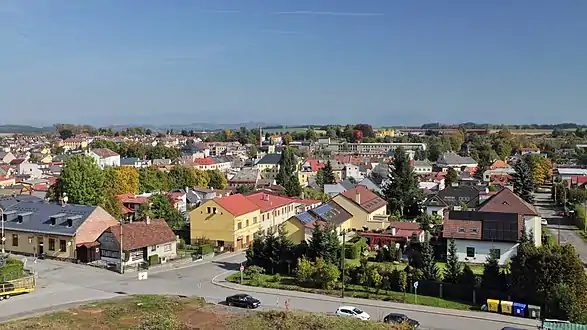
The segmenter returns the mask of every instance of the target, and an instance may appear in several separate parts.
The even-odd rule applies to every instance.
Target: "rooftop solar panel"
[[[301,222],[305,224],[310,222],[314,220],[314,217],[310,214],[308,212],[304,212],[298,215],[297,216],[297,217]]]
[[[329,204],[324,204],[313,210],[313,212],[320,216],[321,217],[328,212],[334,208]]]

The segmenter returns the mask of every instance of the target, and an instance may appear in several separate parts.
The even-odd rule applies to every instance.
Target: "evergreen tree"
[[[322,225],[316,224],[312,232],[312,236],[308,245],[308,254],[311,259],[315,260],[318,258],[322,258],[328,263],[335,264],[339,264],[339,259],[340,242],[337,234],[332,225],[328,224]]]
[[[266,269],[267,263],[266,265],[265,248],[265,235],[258,233],[254,235],[253,243],[249,245],[246,252],[247,264],[252,265],[258,266]]]
[[[448,169],[447,173],[444,178],[445,180],[445,186],[450,187],[448,186],[452,186],[453,183],[457,183],[458,181],[458,175],[455,169],[451,167],[451,168]]]
[[[523,161],[519,161],[513,166],[516,172],[512,175],[512,179],[514,186],[514,191],[518,196],[524,200],[529,203],[533,203],[534,198],[533,194],[534,190],[534,181],[532,173],[527,163]]]
[[[478,179],[483,179],[483,173],[488,170],[491,165],[493,160],[492,157],[492,150],[490,146],[488,145],[484,145],[482,149],[479,150],[479,155],[478,166],[474,174],[474,177]]]
[[[295,262],[295,258],[294,251],[295,247],[293,242],[288,236],[287,230],[282,226],[278,227],[277,245],[279,250],[280,262],[280,272],[285,272],[286,270],[289,275],[291,272],[291,265]]]
[[[336,179],[334,174],[330,160],[328,160],[324,168],[322,169],[323,173],[323,184],[332,184],[336,183]]]
[[[299,179],[296,173],[292,173],[289,177],[285,184],[285,192],[287,196],[291,197],[295,197],[300,196],[302,192],[302,188],[299,182]]]
[[[500,273],[500,268],[498,262],[500,257],[496,250],[490,250],[485,263],[482,278],[482,287],[487,290],[494,290],[498,291],[504,289],[505,285],[503,278]]]
[[[454,239],[450,239],[449,241],[446,266],[444,270],[443,278],[445,282],[450,283],[454,283],[454,284],[458,283],[459,279],[463,275],[462,267],[462,263],[458,260],[456,244]]]
[[[383,188],[383,194],[388,202],[388,208],[391,214],[398,213],[403,216],[405,210],[410,210],[413,212],[418,212],[419,203],[423,198],[423,194],[418,185],[418,180],[410,163],[409,157],[401,147],[394,150],[394,158],[390,168],[389,183]]]
[[[435,281],[439,279],[439,270],[436,264],[436,262],[433,249],[429,242],[424,242],[421,246],[422,263],[422,267],[421,269],[426,280],[430,280]]]

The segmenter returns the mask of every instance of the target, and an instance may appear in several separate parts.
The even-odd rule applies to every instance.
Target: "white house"
[[[427,174],[432,173],[433,167],[431,163],[426,160],[422,161],[413,161],[413,165],[414,171],[417,174]]]
[[[577,176],[587,176],[587,169],[579,168],[559,168],[555,169],[555,174],[557,178],[561,181],[568,181],[570,182],[572,177]]]
[[[478,164],[475,160],[470,157],[464,157],[454,152],[446,152],[441,155],[437,161],[436,165],[446,172],[450,168],[452,168],[458,172],[461,171],[467,171],[472,172],[470,171],[477,168]]]
[[[107,148],[97,148],[89,151],[88,155],[95,159],[98,165],[102,168],[109,166],[113,166],[117,167],[120,166],[120,155],[113,151]]]

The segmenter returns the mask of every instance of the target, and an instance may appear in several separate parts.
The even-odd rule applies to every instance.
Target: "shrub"
[[[248,268],[247,266],[243,272],[243,275],[250,279],[252,279],[256,277],[258,277],[266,271],[261,267],[257,266],[249,266]]]
[[[198,249],[199,251],[202,255],[206,255],[210,254],[214,252],[214,246],[211,244],[201,244],[203,245],[199,245]]]
[[[147,316],[149,317],[134,328],[137,330],[178,330],[182,328],[178,320],[171,315],[154,314]]]
[[[12,280],[17,279],[24,276],[24,264],[21,260],[17,259],[6,259],[6,262],[4,266],[0,268],[0,281],[8,281]]]

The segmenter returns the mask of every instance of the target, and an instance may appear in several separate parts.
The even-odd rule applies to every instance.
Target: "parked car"
[[[548,223],[547,219],[542,218],[541,223],[543,226],[547,226],[548,224]]]
[[[253,309],[259,307],[261,302],[257,299],[247,294],[235,294],[237,295],[230,296],[226,298],[226,304],[229,306],[234,306]]]
[[[391,313],[384,317],[383,322],[387,323],[404,324],[411,326],[411,328],[415,329],[419,327],[419,322],[410,318],[404,314],[396,313]]]
[[[368,320],[370,319],[370,315],[360,309],[356,307],[350,306],[341,306],[336,309],[335,315],[340,316],[357,318],[363,320]]]

